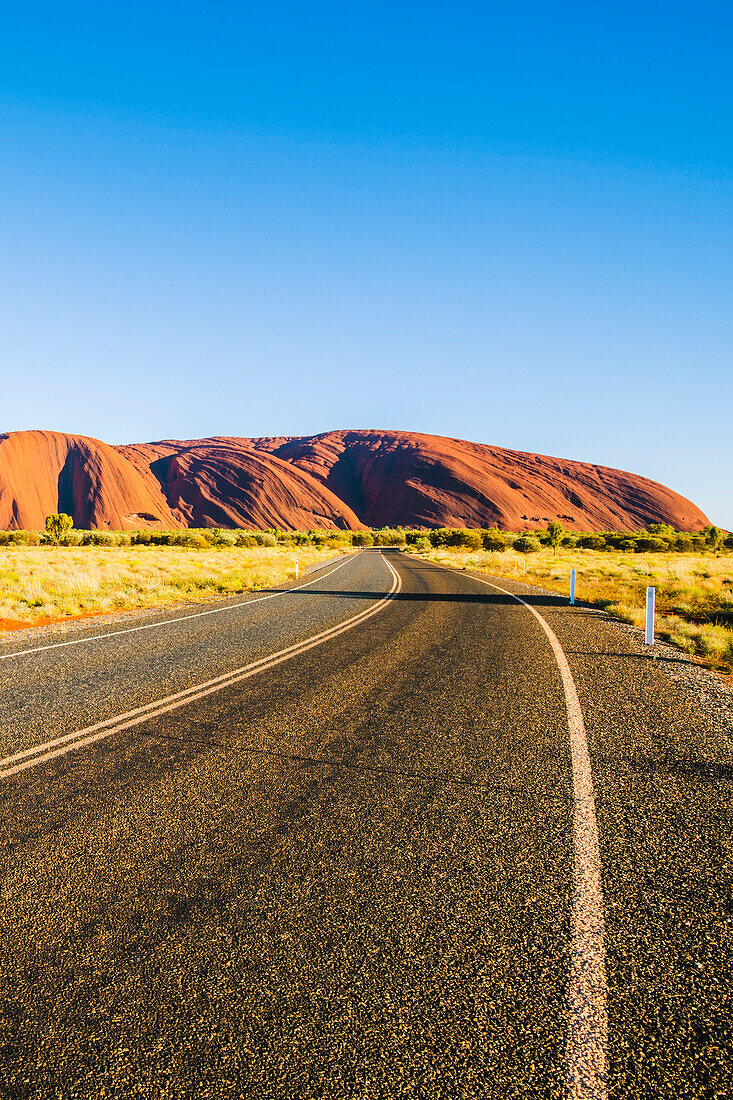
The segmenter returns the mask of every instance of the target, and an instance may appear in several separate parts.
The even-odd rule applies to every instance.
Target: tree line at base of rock
[[[733,535],[711,524],[699,532],[682,532],[662,523],[650,523],[647,528],[636,531],[588,532],[569,532],[557,521],[550,522],[547,527],[527,532],[514,533],[494,528],[477,529],[455,528],[418,529],[397,527],[355,531],[320,529],[289,531],[273,528],[262,531],[223,529],[218,527],[170,530],[145,529],[126,532],[74,530],[72,518],[64,513],[47,515],[44,531],[0,531],[0,545],[129,546],[175,546],[193,549],[221,547],[239,547],[243,548],[310,545],[324,547],[412,546],[419,551],[441,547],[502,552],[511,548],[526,555],[544,548],[576,548],[599,551],[608,550],[632,553],[655,552],[715,552],[733,549]]]

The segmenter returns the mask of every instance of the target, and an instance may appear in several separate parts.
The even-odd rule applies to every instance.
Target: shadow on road
[[[445,602],[506,605],[519,606],[511,596],[500,594],[417,593],[407,593],[403,591],[392,596],[394,601],[427,602]],[[304,596],[317,595],[353,599],[364,599],[373,600],[383,598],[389,594],[384,591],[324,590],[310,588],[302,591],[292,591],[288,593],[294,596]],[[522,593],[522,599],[527,603],[534,606],[547,606],[560,607],[567,604],[567,598],[541,595],[526,596]]]
[[[676,776],[688,779],[694,778],[706,780],[712,782],[733,780],[733,766],[717,761],[687,758],[683,757],[679,758],[667,757],[658,760],[648,756],[635,756],[626,758],[628,764],[636,771],[642,772],[650,776],[661,775]]]

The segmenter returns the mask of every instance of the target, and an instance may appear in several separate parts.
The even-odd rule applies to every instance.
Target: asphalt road
[[[602,1097],[606,1084],[572,1076],[572,983],[578,945],[578,763],[571,746],[567,691],[545,629],[526,606],[476,578],[443,570],[402,555],[368,552],[320,570],[296,593],[222,601],[213,615],[140,617],[123,625],[152,627],[110,637],[98,626],[0,649],[0,801],[4,882],[0,934],[0,1096],[10,1098],[558,1097]],[[507,581],[494,582],[533,606],[556,636],[579,700],[591,760],[603,895],[608,1092],[611,1097],[728,1097],[733,1096],[731,826],[731,724],[702,705],[693,688],[602,616]]]

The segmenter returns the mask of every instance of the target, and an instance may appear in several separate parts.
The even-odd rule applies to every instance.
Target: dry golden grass
[[[299,562],[301,575],[310,566],[334,557],[333,547],[200,549],[145,547],[49,547],[0,547],[0,619],[22,621],[31,625],[42,619],[142,608],[162,607],[181,602],[278,585],[294,577],[296,558]]]
[[[526,556],[510,549],[504,553],[442,549],[421,551],[421,555],[439,563],[520,581],[552,591],[568,594],[571,567],[576,569],[576,598],[604,609],[619,620],[642,627],[644,623],[646,586],[656,586],[657,636],[699,657],[711,667],[733,673],[733,555],[727,552],[721,555],[664,553],[628,554],[613,551],[561,550],[555,557],[549,548]]]

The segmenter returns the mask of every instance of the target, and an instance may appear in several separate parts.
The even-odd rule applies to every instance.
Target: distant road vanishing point
[[[724,1097],[733,1091],[729,982],[733,966],[730,889],[730,718],[702,705],[678,658],[652,659],[629,631],[594,611],[510,581],[460,574],[396,552],[372,550],[334,560],[289,588],[59,631],[12,636],[0,648],[0,795],[3,817],[0,1097],[175,1097],[330,1098],[371,1097]]]

